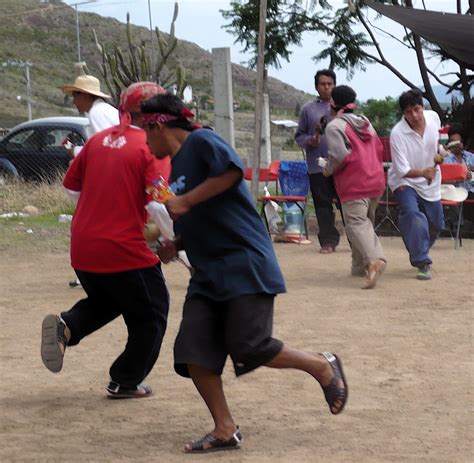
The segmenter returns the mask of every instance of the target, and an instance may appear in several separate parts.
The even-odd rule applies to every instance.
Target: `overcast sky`
[[[190,41],[209,51],[216,47],[231,47],[231,60],[236,63],[242,63],[248,59],[241,53],[242,45],[233,43],[234,37],[221,28],[226,22],[219,11],[221,9],[230,9],[230,1],[222,0],[180,0],[178,18],[176,24],[176,37]],[[319,42],[325,38],[319,35],[306,33],[301,47],[294,47],[289,63],[281,61],[282,66],[281,70],[269,69],[269,75],[309,93],[314,93],[313,77],[316,70],[326,67],[328,63],[315,63],[311,58],[321,50],[322,46]],[[368,66],[366,72],[357,71],[351,81],[347,80],[345,71],[341,70],[337,72],[338,83],[351,85],[356,91],[360,100],[364,101],[369,98],[383,98],[387,96],[397,96],[406,89],[405,85],[382,66],[376,64]],[[150,21],[148,0],[96,0],[95,3],[77,5],[79,10],[97,13],[102,16],[113,17],[126,23],[126,13],[130,12],[132,24],[149,27]],[[420,84],[421,80],[414,55],[399,43],[379,33],[378,39],[382,45],[386,58],[415,84]],[[152,26],[158,26],[163,32],[168,32],[174,9],[174,1],[164,0],[150,0]],[[375,14],[370,12],[370,17],[378,26],[392,34],[402,37],[403,29],[397,24],[386,18],[375,19]],[[452,0],[425,0],[427,9],[454,13],[456,1]],[[433,70],[440,75],[449,72],[455,72],[458,68],[452,63],[436,66]],[[67,4],[81,3],[87,0],[65,0]],[[342,7],[343,1],[331,1],[332,6]],[[468,0],[462,0],[463,11],[467,10]],[[415,7],[422,7],[421,0],[414,0]],[[442,77],[450,81],[455,78]]]

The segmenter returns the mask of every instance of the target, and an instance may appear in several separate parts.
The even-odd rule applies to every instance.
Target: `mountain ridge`
[[[31,62],[30,74],[32,87],[33,118],[54,115],[70,115],[76,113],[68,101],[58,87],[74,80],[74,64],[77,60],[75,9],[63,3],[46,4],[36,0],[1,0],[0,5],[0,64],[13,60]],[[96,31],[99,41],[109,49],[117,42],[123,51],[128,50],[126,35],[126,24],[114,18],[104,17],[94,13],[79,12],[81,37],[81,57],[92,74],[102,79],[99,66],[102,59],[96,47],[92,30]],[[186,72],[186,79],[192,87],[195,94],[212,97],[212,54],[195,44],[178,38],[178,44],[169,64],[180,62]],[[25,104],[26,80],[21,69],[11,65],[0,67],[1,84],[0,93],[0,126],[8,127],[25,120],[26,110]],[[313,97],[277,79],[268,77],[268,91],[271,108],[294,112],[296,108]],[[232,62],[233,90],[234,98],[242,108],[253,108],[254,99],[256,72]],[[143,39],[149,46],[150,33],[148,28],[132,25],[133,42],[139,44]],[[18,95],[23,96],[21,101],[16,100]],[[133,11],[130,18],[133,22]]]

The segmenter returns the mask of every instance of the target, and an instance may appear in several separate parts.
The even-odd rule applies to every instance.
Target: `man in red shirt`
[[[146,82],[132,84],[121,96],[121,123],[90,138],[67,172],[64,181],[65,188],[79,197],[71,228],[71,263],[87,295],[69,310],[58,315],[47,315],[43,321],[41,354],[44,365],[54,373],[61,371],[66,346],[75,346],[85,337],[122,315],[128,331],[128,339],[124,350],[110,367],[110,382],[106,389],[109,398],[137,398],[149,396],[152,392],[150,387],[142,383],[156,362],[166,328],[169,305],[169,297],[158,259],[148,246],[143,235],[146,213],[145,206],[153,199],[145,192],[161,175],[168,176],[170,169],[157,163],[146,143],[146,134],[141,128],[140,102],[165,91],[157,84]]]

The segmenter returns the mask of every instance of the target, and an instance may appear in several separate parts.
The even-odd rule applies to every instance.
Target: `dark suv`
[[[62,174],[67,170],[70,158],[62,142],[67,138],[75,145],[83,145],[92,134],[88,119],[84,117],[49,117],[30,121],[15,126],[0,142],[0,177],[17,177],[27,180],[50,180]]]

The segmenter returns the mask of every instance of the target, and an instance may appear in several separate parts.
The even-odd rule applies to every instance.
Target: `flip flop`
[[[329,245],[325,245],[321,247],[319,252],[322,254],[329,254],[335,252],[335,246]]]
[[[124,387],[114,381],[110,381],[109,385],[106,387],[107,393],[107,398],[113,400],[127,399],[140,398],[145,398],[151,396],[153,392],[150,386],[142,383],[138,385],[134,388],[130,388]]]
[[[237,429],[229,440],[225,441],[215,437],[210,433],[197,440],[190,442],[190,449],[183,448],[183,453],[206,453],[224,450],[235,450],[240,449],[243,438],[241,432],[237,426]],[[206,443],[211,446],[207,448],[203,448]]]
[[[371,289],[375,287],[378,280],[384,271],[387,263],[380,259],[375,260],[370,263],[366,273],[366,284],[361,289]]]
[[[324,356],[330,365],[333,371],[333,377],[330,383],[325,386],[321,386],[332,414],[336,415],[342,412],[348,399],[348,387],[340,359],[334,354],[330,352],[322,352],[321,355]],[[342,402],[342,405],[336,411],[332,411],[337,401]],[[338,386],[341,379],[343,383],[343,387]]]

